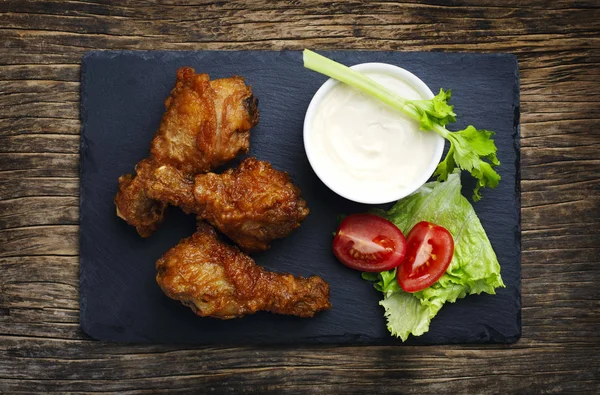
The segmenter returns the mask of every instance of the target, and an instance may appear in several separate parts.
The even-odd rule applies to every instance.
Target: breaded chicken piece
[[[141,236],[148,237],[162,220],[165,204],[152,201],[145,192],[147,184],[143,175],[163,165],[171,165],[187,177],[206,172],[227,162],[249,149],[250,129],[258,123],[257,101],[242,77],[232,77],[210,81],[208,74],[196,74],[192,68],[184,67],[177,71],[176,85],[165,102],[166,109],[159,128],[151,143],[150,156],[136,166],[136,175],[127,174],[119,178],[119,190],[115,198],[117,209],[117,215],[135,227]]]
[[[243,78],[238,76],[210,81],[208,74],[195,74],[194,70],[184,66],[177,71],[177,83],[165,103],[166,109],[159,129],[151,143],[151,154],[156,164],[169,164],[180,170],[185,174],[196,174],[206,172],[231,160],[241,153],[246,153],[249,148],[250,129],[258,123],[257,104],[250,87],[246,85]]]
[[[306,203],[300,196],[300,190],[292,183],[288,174],[274,169],[270,163],[250,157],[243,160],[237,168],[230,169],[221,174],[210,173],[197,175],[192,182],[176,169],[170,166],[162,166],[154,170],[154,177],[148,184],[147,194],[154,199],[178,206],[188,213],[194,213],[199,217],[209,222],[247,252],[265,251],[272,240],[284,237],[300,225],[300,223],[309,213]]]
[[[158,225],[162,220],[164,215],[164,211],[168,204],[165,202],[151,199],[146,192],[146,180],[148,176],[153,174],[154,166],[149,159],[145,159],[136,164],[136,176],[129,173],[118,178],[119,190],[114,200],[118,216],[126,220],[129,224],[134,226],[141,237],[149,237],[156,229]]]
[[[197,232],[182,241],[162,256],[156,263],[158,273],[156,278],[157,282],[166,295],[181,302],[192,309],[197,315],[226,319],[236,318],[262,310],[279,314],[294,315],[302,317],[311,317],[318,312],[330,308],[328,283],[316,276],[306,278],[266,271],[240,250],[221,241],[213,228],[204,223],[200,223]]]
[[[285,237],[294,229],[300,226],[300,222],[305,219],[309,212],[305,200],[300,197],[301,190],[292,183],[288,174],[274,169],[270,163],[247,157],[238,167],[219,174],[209,173],[196,176],[194,184],[194,194],[197,215],[212,224],[247,252],[268,250],[271,240]]]

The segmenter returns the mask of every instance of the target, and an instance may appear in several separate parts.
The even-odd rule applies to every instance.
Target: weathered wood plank
[[[29,153],[37,152],[48,153],[64,153],[75,154],[79,152],[80,138],[76,135],[50,134],[46,134],[33,135],[33,134],[10,136],[0,136],[0,153],[12,152]]]
[[[76,197],[66,197],[62,196],[52,197],[42,196],[44,197],[28,197],[4,200],[0,201],[0,229],[6,229],[32,226],[60,224],[61,225],[77,225],[79,220],[79,199]]]
[[[0,230],[0,257],[21,256],[50,255],[57,255],[70,256],[77,255],[78,251],[78,225],[55,225],[53,226],[34,226],[21,228],[7,229]]]
[[[0,157],[0,177],[9,174],[13,177],[78,177],[79,159],[79,154],[50,153],[3,153]]]
[[[74,177],[69,178],[63,177],[48,178],[44,177],[39,178],[33,177],[9,177],[6,175],[0,177],[0,200],[13,199],[34,196],[75,197],[79,197],[79,182],[78,178]]]
[[[374,382],[393,382],[403,385],[403,392],[419,393],[425,390],[479,392],[483,387],[491,391],[490,383],[501,384],[503,392],[521,392],[542,386],[556,391],[581,388],[582,381],[594,385],[594,372],[589,370],[589,363],[582,360],[575,364],[568,360],[569,349],[565,347],[532,347],[526,351],[520,350],[461,348],[454,350],[443,346],[424,354],[417,348],[306,348],[302,350],[283,350],[277,354],[264,350],[232,349],[186,350],[151,348],[145,353],[137,354],[147,350],[132,348],[129,355],[118,355],[125,350],[108,345],[102,348],[89,347],[87,342],[55,342],[39,339],[9,338],[0,350],[11,357],[11,363],[0,365],[0,371],[5,371],[12,379],[26,379],[32,372],[36,372],[35,383],[45,390],[52,388],[83,391],[94,390],[93,386],[101,382],[104,390],[124,391],[136,389],[164,390],[202,386],[216,391],[262,389],[278,392],[283,390],[326,391],[344,386],[344,392],[360,393],[372,386]],[[453,362],[452,368],[436,366],[436,362],[450,357]],[[589,355],[585,347],[573,345],[570,349],[583,355]],[[481,364],[472,367],[473,361],[484,358],[493,368]],[[536,362],[537,375],[529,374],[527,367]],[[331,374],[321,374],[324,369],[330,370]],[[72,369],[81,365],[84,369]],[[504,380],[494,379],[504,376]]]
[[[44,134],[79,135],[80,127],[79,116],[68,114],[73,118],[60,118],[55,116],[48,118],[37,116],[26,117],[12,116],[0,118],[0,136],[7,136],[20,135],[28,133],[35,134]]]
[[[79,103],[75,101],[68,102],[58,101],[52,101],[48,102],[26,102],[14,104],[9,106],[0,107],[0,117],[4,117],[8,116],[15,117],[29,117],[38,116],[52,118],[67,118],[79,109]]]

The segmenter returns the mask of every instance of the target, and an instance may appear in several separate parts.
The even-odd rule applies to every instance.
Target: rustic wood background
[[[1,0],[0,5],[0,392],[99,391],[221,392],[362,393],[406,392],[447,393],[600,392],[600,237],[597,229],[600,222],[600,4],[599,0],[376,1],[175,1],[51,1]],[[301,49],[305,47],[316,49],[507,52],[518,55],[521,75],[521,113],[523,337],[516,345],[504,346],[382,347],[214,347],[130,346],[91,341],[78,327],[78,248],[79,83],[81,55],[92,49]]]

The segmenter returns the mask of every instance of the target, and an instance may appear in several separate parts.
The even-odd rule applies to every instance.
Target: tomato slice
[[[406,239],[400,230],[388,220],[372,214],[354,214],[344,218],[338,229],[333,242],[333,252],[340,261],[347,266],[354,269],[369,272],[378,272],[392,269],[398,266],[404,259],[406,248]]]
[[[402,289],[407,292],[416,292],[428,287],[435,283],[446,271],[452,259],[454,251],[454,241],[452,236],[448,230],[438,225],[423,221],[416,224],[410,231],[407,236],[407,249],[406,258],[402,264],[398,267],[397,274],[398,281]]]

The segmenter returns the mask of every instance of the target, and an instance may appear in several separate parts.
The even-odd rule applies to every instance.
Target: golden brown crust
[[[138,233],[143,237],[147,237],[151,235],[162,221],[167,203],[151,199],[147,194],[144,180],[147,174],[152,171],[153,165],[147,160],[143,160],[136,165],[137,177],[131,174],[127,174],[119,177],[119,190],[114,200],[117,208],[117,215],[128,222],[135,227]]]
[[[166,295],[192,308],[197,315],[228,319],[239,317],[262,310],[283,314],[310,317],[320,311],[331,308],[329,300],[329,286],[324,280],[316,276],[306,278],[266,271],[255,263],[252,259],[235,247],[226,244],[219,240],[213,228],[206,224],[200,222],[197,232],[189,238],[183,240],[157,261],[157,282]]]
[[[183,173],[172,166],[164,165],[153,168],[152,172],[144,176],[147,196],[158,201],[164,202],[171,205],[179,207],[187,213],[194,213],[197,211],[195,199],[193,194],[194,182],[192,178],[185,177]]]
[[[250,128],[258,123],[258,113],[255,105],[250,109],[247,104],[248,100],[255,101],[251,90],[240,76],[210,81],[208,74],[195,74],[194,70],[184,66],[177,71],[177,83],[170,96],[165,102],[166,108],[160,127],[151,144],[151,153],[156,163],[172,165],[186,174],[204,173],[235,158],[240,153],[246,153],[249,148]]]
[[[246,85],[242,77],[233,77],[210,81],[209,76],[205,74],[196,74],[192,68],[182,67],[177,72],[176,85],[165,102],[166,109],[159,128],[151,143],[150,156],[146,159],[147,167],[168,165],[180,170],[185,177],[191,177],[196,174],[205,172],[231,160],[237,155],[248,151],[250,130],[258,121],[256,102],[250,87]],[[115,199],[118,215],[136,228],[142,237],[148,237],[162,220],[165,204],[152,201],[145,191],[145,178],[139,172],[134,176],[128,175],[121,178],[119,191]]]
[[[300,190],[292,183],[288,174],[274,169],[270,163],[250,157],[244,160],[237,168],[228,170],[221,174],[210,173],[195,176],[194,195],[197,207],[195,213],[212,224],[247,252],[262,251],[268,249],[272,240],[285,237],[300,224],[309,213],[306,203],[300,196]]]
[[[300,196],[300,189],[293,185],[288,174],[274,169],[270,163],[252,158],[245,158],[237,168],[228,170],[221,174],[209,173],[196,176],[193,182],[175,168],[165,165],[155,169],[147,178],[147,193],[149,197],[180,207],[188,213],[193,213],[209,222],[247,252],[265,251],[274,239],[283,238],[300,225],[309,212],[305,202]]]

